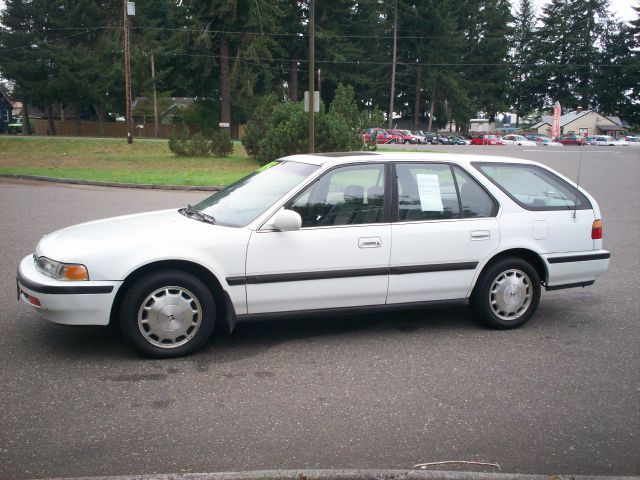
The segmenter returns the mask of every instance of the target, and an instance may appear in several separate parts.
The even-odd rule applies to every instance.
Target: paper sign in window
[[[434,174],[416,174],[421,206],[421,211],[438,212],[443,212],[444,210],[441,197],[440,186],[438,175]]]

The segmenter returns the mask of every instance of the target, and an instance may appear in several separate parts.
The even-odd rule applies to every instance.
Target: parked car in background
[[[547,136],[539,134],[528,134],[524,136],[529,140],[534,141],[536,145],[543,146],[562,146],[562,144],[553,140],[553,139]]]
[[[622,137],[615,137],[613,146],[629,146],[629,142],[626,139]]]
[[[411,136],[414,140],[414,142],[412,143],[421,144],[426,143],[426,137],[425,137],[422,135],[415,132],[407,131]]]
[[[496,135],[483,135],[480,137],[476,137],[471,139],[471,145],[505,145],[502,141],[500,136]]]
[[[532,146],[537,146],[536,142],[531,140],[526,139],[523,135],[513,134],[509,134],[502,137],[502,141],[504,145]]]
[[[362,135],[363,141],[367,144],[370,140],[371,136],[376,136],[376,144],[387,144],[398,143],[398,136],[387,131],[387,130],[379,128],[368,128]]]
[[[563,134],[554,140],[564,145],[575,145],[580,146],[589,145],[589,141],[584,137],[579,135],[571,134]]]
[[[450,137],[442,135],[441,135],[436,138],[436,143],[443,145],[452,145],[453,143],[452,139]]]
[[[613,141],[614,141],[613,137],[606,135],[601,135],[597,136],[587,137],[589,139],[589,143],[592,145],[607,146],[613,146]]]
[[[469,145],[470,143],[470,141],[463,138],[463,137],[458,136],[449,137],[452,144],[457,145]]]
[[[409,130],[389,129],[387,131],[392,134],[397,136],[397,143],[411,144],[418,143],[417,139],[413,135]]]
[[[419,130],[413,132],[414,134],[423,138],[424,139],[421,143],[429,144],[433,144],[437,136],[432,132]]]
[[[608,146],[628,146],[629,142],[623,138],[615,138],[611,136],[605,135],[600,136],[596,136],[590,143],[593,145]]]
[[[626,136],[625,139],[628,142],[630,146],[636,146],[640,147],[640,136]]]
[[[383,311],[466,300],[478,320],[490,328],[509,329],[521,326],[535,314],[543,291],[589,286],[608,269],[610,253],[603,249],[601,212],[595,199],[579,186],[544,165],[530,161],[492,156],[403,152],[352,152],[345,154],[292,155],[273,162],[192,206],[98,220],[62,229],[41,238],[34,251],[22,259],[17,270],[17,297],[49,321],[67,325],[118,325],[125,339],[145,356],[164,358],[192,354],[208,343],[216,325],[229,332],[240,322],[368,309]],[[555,310],[571,309],[579,294],[553,306]]]

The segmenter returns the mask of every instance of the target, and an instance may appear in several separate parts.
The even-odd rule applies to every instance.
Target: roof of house
[[[13,103],[3,89],[0,86],[0,96],[4,97],[4,98],[9,105],[13,107]]]
[[[563,127],[568,124],[592,112],[612,122],[613,124],[621,126],[622,122],[619,117],[615,116],[606,116],[597,112],[593,110],[583,110],[579,112],[577,111],[571,111],[566,113],[560,117],[560,126]],[[539,119],[541,120],[530,128],[535,129],[539,128],[545,124],[552,125],[553,121],[553,115],[544,115]]]
[[[172,107],[174,106],[183,107],[187,106],[194,101],[194,98],[186,97],[163,97],[158,99],[159,103],[161,102],[169,105]],[[140,96],[134,99],[132,103],[132,108],[136,109],[135,108],[141,103],[151,102],[152,100],[150,97]]]

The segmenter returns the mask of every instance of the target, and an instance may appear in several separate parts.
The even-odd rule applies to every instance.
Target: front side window
[[[488,163],[474,163],[473,165],[490,180],[522,207],[531,210],[547,210],[588,209],[592,208],[587,197],[561,178],[547,170],[535,165]]]
[[[214,218],[217,224],[235,227],[245,226],[254,220],[288,192],[319,168],[315,165],[293,162],[273,162],[211,196],[194,206],[195,209]]]
[[[382,221],[384,208],[384,164],[364,164],[337,168],[328,172],[289,203],[286,208],[294,210],[302,216],[302,228],[378,223]]]

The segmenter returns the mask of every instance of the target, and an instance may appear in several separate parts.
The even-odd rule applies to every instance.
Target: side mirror
[[[278,212],[275,215],[267,226],[274,229],[278,231],[293,231],[301,229],[302,220],[300,215],[296,212],[292,210],[283,209]]]

